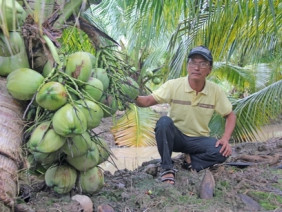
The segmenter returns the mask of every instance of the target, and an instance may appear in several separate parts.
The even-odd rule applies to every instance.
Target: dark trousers
[[[173,162],[171,158],[172,152],[190,153],[192,169],[199,171],[206,168],[216,164],[224,162],[228,158],[223,156],[219,152],[222,146],[216,147],[215,146],[217,139],[212,137],[190,137],[182,133],[174,124],[171,118],[167,116],[162,116],[158,121],[156,125],[155,131],[155,135],[157,143],[158,150],[161,157],[161,167],[164,169],[173,169]]]

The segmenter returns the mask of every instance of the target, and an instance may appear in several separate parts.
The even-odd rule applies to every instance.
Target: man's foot
[[[170,184],[174,185],[175,183],[175,170],[173,169],[168,169],[161,172],[161,182],[169,183]]]
[[[186,153],[184,155],[184,160],[189,164],[191,164],[191,159],[190,154]]]
[[[184,155],[184,159],[182,164],[182,168],[187,170],[191,170],[192,168],[190,155],[185,153]]]

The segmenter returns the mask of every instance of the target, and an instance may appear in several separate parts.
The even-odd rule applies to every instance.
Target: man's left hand
[[[219,139],[216,143],[215,147],[218,147],[220,144],[222,147],[221,149],[220,152],[223,156],[227,157],[231,155],[232,151],[231,145],[230,145],[228,140],[223,138]]]

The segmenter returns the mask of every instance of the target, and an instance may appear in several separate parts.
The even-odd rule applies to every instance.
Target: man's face
[[[188,62],[188,70],[189,78],[192,79],[199,79],[197,80],[205,79],[211,71],[212,68],[209,61],[204,58],[203,56],[199,55],[195,55],[191,57]]]

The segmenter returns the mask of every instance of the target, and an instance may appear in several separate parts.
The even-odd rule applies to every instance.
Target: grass
[[[281,176],[279,179],[278,177],[277,183],[273,183],[272,186],[282,191],[282,173],[282,169],[276,169],[278,170],[274,170],[270,173],[273,175],[277,176]]]
[[[273,210],[281,208],[282,202],[282,198],[281,196],[270,192],[256,191],[252,191],[248,192],[248,194],[257,201],[258,201],[261,206],[266,210]]]

